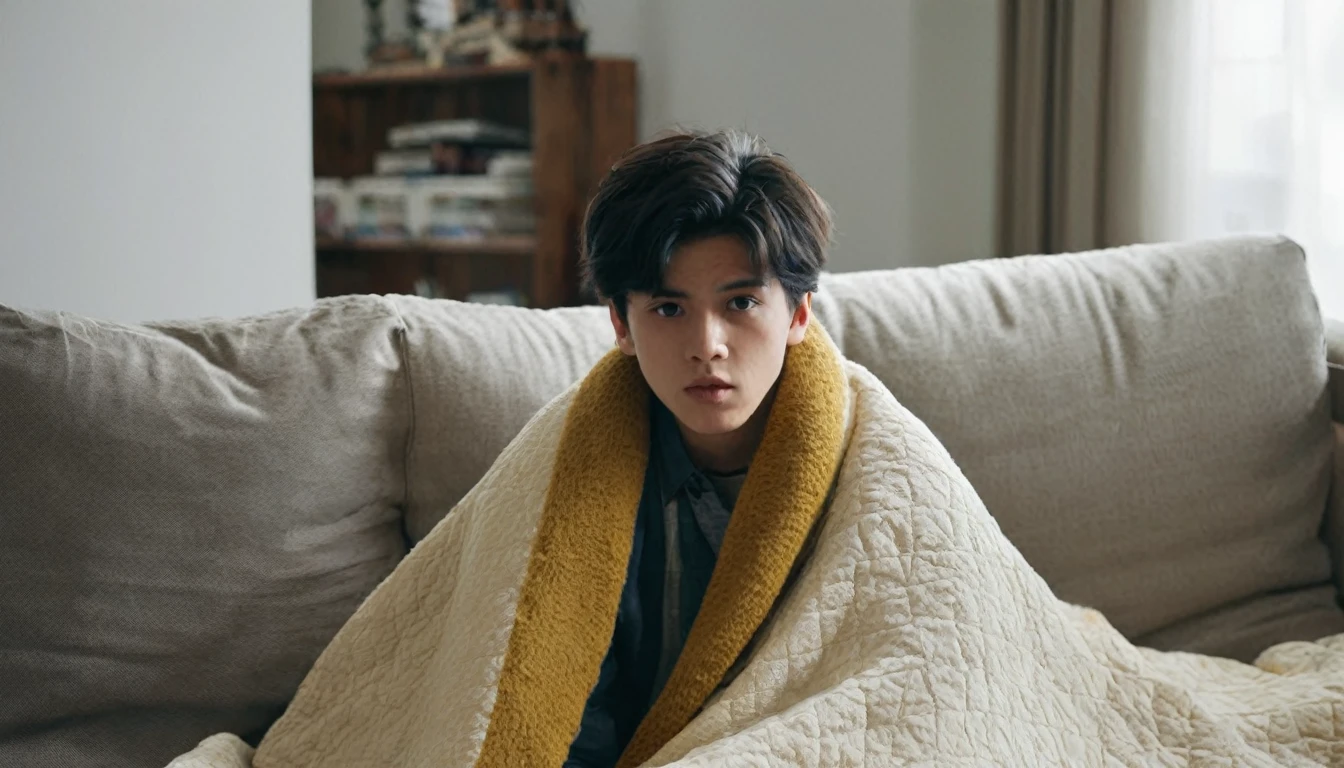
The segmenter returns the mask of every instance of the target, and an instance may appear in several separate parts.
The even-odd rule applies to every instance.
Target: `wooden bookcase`
[[[472,291],[518,289],[533,307],[565,306],[586,301],[579,287],[578,231],[588,199],[616,157],[636,142],[636,66],[633,60],[585,57],[557,52],[523,65],[382,71],[313,76],[314,176],[347,178],[372,174],[375,154],[386,147],[387,129],[405,123],[438,119],[479,118],[530,131],[537,223],[535,236],[508,236],[480,241],[362,241],[318,239],[316,253],[318,297],[355,293],[412,293],[418,280],[429,280],[445,298],[463,299]]]

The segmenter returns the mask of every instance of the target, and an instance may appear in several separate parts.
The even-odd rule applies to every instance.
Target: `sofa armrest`
[[[1329,387],[1334,421],[1344,423],[1344,321],[1325,319],[1326,354],[1329,371]]]
[[[1344,607],[1344,321],[1325,319],[1326,354],[1328,369],[1328,387],[1331,405],[1335,442],[1333,480],[1327,501],[1326,520],[1324,530],[1327,543],[1330,549],[1335,583],[1339,604]]]

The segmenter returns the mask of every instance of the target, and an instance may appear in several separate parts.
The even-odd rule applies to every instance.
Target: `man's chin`
[[[737,409],[728,409],[698,404],[689,404],[673,413],[684,427],[699,435],[712,436],[730,433],[742,427],[751,414],[739,414]]]

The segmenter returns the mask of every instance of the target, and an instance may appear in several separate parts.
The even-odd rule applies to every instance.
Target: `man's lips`
[[[690,386],[685,388],[685,392],[693,398],[702,402],[711,403],[722,402],[735,387],[716,377],[707,377],[695,380]]]

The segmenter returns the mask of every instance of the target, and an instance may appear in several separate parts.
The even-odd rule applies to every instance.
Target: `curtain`
[[[1281,232],[1302,243],[1324,315],[1344,319],[1344,0],[1004,0],[999,250],[1004,255],[1057,252],[1131,243],[1194,239],[1246,232]]]
[[[1344,319],[1344,0],[1131,0],[1115,5],[1111,141],[1107,148],[1108,198],[1115,204],[1108,212],[1106,238],[1109,244],[1189,239],[1265,230],[1287,234],[1304,246],[1316,294],[1326,315]]]
[[[1001,256],[1084,250],[1100,246],[1103,238],[1105,160],[1112,9],[1111,0],[1003,0],[1001,19],[1001,72],[999,170],[998,250]]]

